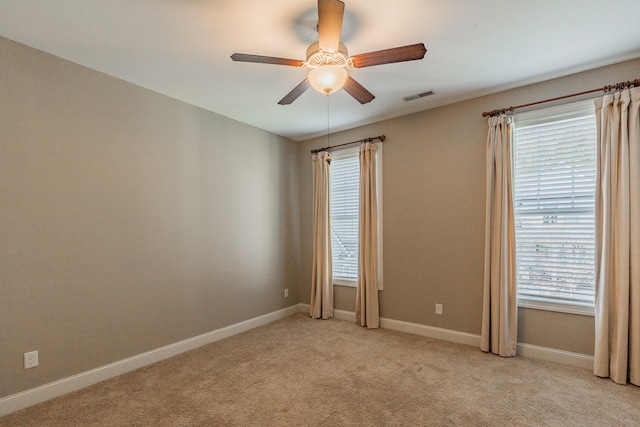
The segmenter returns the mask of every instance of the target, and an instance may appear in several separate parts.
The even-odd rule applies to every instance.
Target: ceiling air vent
[[[407,102],[419,99],[427,96],[434,95],[436,92],[433,90],[428,90],[428,91],[420,93],[415,95],[407,96],[403,98],[405,102]]]

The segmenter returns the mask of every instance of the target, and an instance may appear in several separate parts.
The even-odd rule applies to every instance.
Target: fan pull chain
[[[330,136],[330,119],[329,98],[329,93],[326,94],[327,104],[327,147],[330,147],[329,134]],[[329,165],[331,162],[331,156],[329,152],[326,159],[326,160]]]
[[[327,103],[326,101],[327,109],[327,146],[330,146],[329,140],[330,126],[330,118],[329,99],[329,95],[327,92],[326,97]]]

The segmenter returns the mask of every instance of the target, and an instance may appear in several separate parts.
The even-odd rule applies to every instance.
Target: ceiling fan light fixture
[[[348,74],[347,69],[354,69],[401,62],[418,60],[423,59],[426,49],[423,43],[419,43],[360,54],[350,57],[346,47],[340,40],[345,6],[342,0],[318,0],[318,41],[307,48],[306,60],[300,60],[258,55],[235,53],[230,57],[233,61],[283,65],[311,69],[307,77],[279,101],[278,105],[290,105],[310,87],[321,93],[328,95],[338,90],[342,89],[362,105],[372,101],[376,97]]]
[[[308,78],[311,85],[318,92],[328,95],[342,88],[346,81],[348,76],[346,69],[342,66],[329,64],[321,65],[313,69],[309,73]]]

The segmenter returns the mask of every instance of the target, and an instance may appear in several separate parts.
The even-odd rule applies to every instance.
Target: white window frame
[[[586,100],[578,102],[542,109],[526,112],[514,114],[513,151],[512,155],[514,168],[513,170],[514,186],[515,189],[515,127],[522,126],[530,125],[547,121],[552,118],[564,118],[579,117],[585,114],[593,114],[595,117],[595,110],[593,100]],[[595,305],[581,302],[571,302],[527,295],[518,295],[517,299],[519,307],[567,313],[590,316],[594,316]]]
[[[383,197],[382,152],[382,142],[376,142],[376,173],[377,195],[378,240],[378,288],[381,292],[383,289],[383,201]],[[331,152],[332,161],[359,156],[360,145]],[[332,278],[333,286],[357,287],[357,279],[352,280],[344,279]]]

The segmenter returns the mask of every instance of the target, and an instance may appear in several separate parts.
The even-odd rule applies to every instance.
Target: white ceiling
[[[346,0],[342,37],[351,55],[422,42],[428,50],[424,60],[350,70],[350,74],[377,97],[369,104],[361,105],[342,90],[327,97],[310,89],[288,107],[276,103],[306,77],[306,69],[273,65],[233,62],[228,56],[236,52],[305,60],[306,47],[316,40],[317,1],[309,0],[0,0],[0,35],[88,67],[297,141],[327,133],[327,107],[332,132],[431,108],[640,56],[640,0],[587,1],[583,0]],[[407,103],[401,98],[433,89],[437,94]]]

